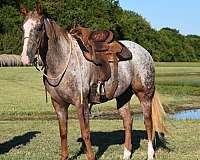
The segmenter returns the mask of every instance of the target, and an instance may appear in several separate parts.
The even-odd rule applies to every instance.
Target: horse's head
[[[45,30],[44,21],[44,17],[41,13],[41,6],[37,1],[36,6],[36,8],[32,11],[28,11],[27,7],[23,5],[20,5],[20,10],[21,14],[23,14],[25,18],[22,28],[24,34],[23,37],[23,43],[22,60],[23,64],[29,64],[34,62],[34,59],[41,44],[41,41],[43,37]]]

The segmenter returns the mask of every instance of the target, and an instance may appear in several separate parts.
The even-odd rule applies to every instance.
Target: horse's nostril
[[[24,55],[23,55],[21,59],[21,60],[23,64],[24,65],[28,65],[30,63],[29,58],[28,56]]]

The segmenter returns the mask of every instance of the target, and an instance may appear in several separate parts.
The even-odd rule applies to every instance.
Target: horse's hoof
[[[148,159],[146,160],[154,160],[154,153],[148,155]]]
[[[123,160],[130,160],[131,153],[127,148],[126,150],[126,146],[124,149],[124,153]]]
[[[146,160],[153,160],[155,159],[151,157]]]

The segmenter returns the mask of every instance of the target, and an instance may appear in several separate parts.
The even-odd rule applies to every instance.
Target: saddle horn
[[[19,0],[15,0],[15,1],[18,6],[20,13],[24,16],[26,16],[27,15],[29,11],[26,5],[20,4]]]
[[[42,13],[41,4],[39,0],[37,0],[36,3],[36,10],[39,15],[43,14]]]

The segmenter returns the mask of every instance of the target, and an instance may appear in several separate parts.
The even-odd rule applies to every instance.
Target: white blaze
[[[22,54],[21,57],[22,55],[22,60],[23,64],[27,64],[29,63],[29,59],[27,53],[27,47],[29,38],[25,38],[28,37],[30,37],[30,32],[33,27],[34,29],[35,24],[36,26],[36,21],[33,20],[33,19],[29,19],[24,23],[23,27],[24,31],[24,39],[25,37],[24,42]]]

